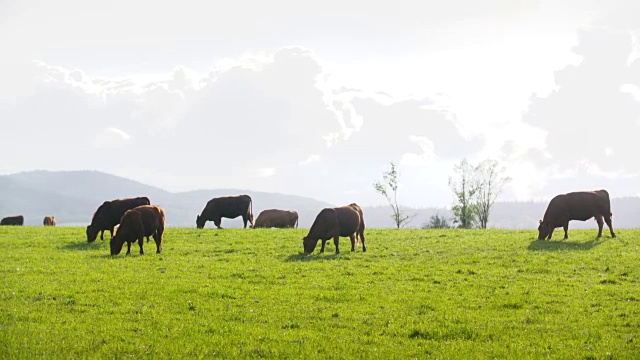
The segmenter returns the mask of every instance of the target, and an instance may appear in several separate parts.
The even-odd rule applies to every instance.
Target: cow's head
[[[549,236],[553,230],[553,228],[551,224],[540,219],[539,223],[538,232],[539,230],[538,240],[543,240]]]
[[[110,252],[112,256],[118,255],[121,251],[124,243],[124,241],[120,239],[120,238],[117,233],[110,241]]]
[[[100,230],[96,226],[88,225],[86,229],[87,241],[90,243],[95,241]]]
[[[198,215],[197,216],[196,221],[196,225],[198,229],[203,229],[206,221],[202,216]]]
[[[318,239],[314,240],[308,237],[305,237],[301,240],[303,240],[304,254],[308,254],[312,253],[315,249],[317,245],[318,241]]]

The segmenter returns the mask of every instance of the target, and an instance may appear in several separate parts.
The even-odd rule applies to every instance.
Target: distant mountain
[[[25,225],[41,225],[44,215],[54,215],[59,225],[87,225],[96,209],[103,201],[119,198],[141,196],[148,196],[152,203],[162,206],[167,214],[167,225],[175,227],[195,227],[195,218],[211,198],[230,195],[247,194],[252,197],[255,218],[263,210],[273,208],[295,210],[300,214],[299,227],[309,228],[321,208],[337,206],[322,201],[300,196],[235,189],[220,189],[202,190],[174,193],[128,179],[97,171],[31,171],[15,174],[0,176],[0,217],[20,214],[25,215]],[[488,226],[492,228],[519,229],[536,229],[549,202],[498,202],[492,208]],[[636,197],[612,198],[613,228],[640,228],[640,198]],[[391,210],[388,206],[364,207],[366,226],[370,228],[393,228],[394,224],[390,216]],[[413,209],[409,208],[405,210],[412,218],[406,227],[421,228],[432,216],[437,215],[450,219],[452,215],[448,208],[431,208]],[[572,221],[569,228],[596,228],[594,220],[584,222]],[[222,227],[242,227],[241,218],[223,220]],[[210,222],[205,226],[212,227]]]
[[[173,193],[124,178],[96,171],[32,171],[0,176],[0,217],[21,214],[25,216],[25,225],[41,225],[44,215],[54,215],[59,225],[85,225],[89,223],[93,214],[99,205],[106,200],[129,197],[148,196],[152,203],[162,206],[167,213],[167,226],[194,227],[196,215],[200,214],[207,201],[215,197],[230,195],[247,194],[252,197],[255,217],[264,209],[275,208],[296,210],[300,215],[299,227],[309,227],[317,214],[322,208],[334,206],[331,204],[300,196],[232,189],[201,190],[177,193]],[[242,227],[241,218],[223,220],[223,227]],[[212,223],[207,223],[207,227],[212,226]]]

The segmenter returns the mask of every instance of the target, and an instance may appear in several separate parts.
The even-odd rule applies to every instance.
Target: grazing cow
[[[603,217],[610,231],[611,237],[615,238],[611,217],[612,216],[609,195],[606,190],[598,190],[592,191],[572,192],[555,196],[550,202],[544,215],[543,220],[540,220],[538,230],[539,231],[538,240],[551,239],[554,229],[558,227],[563,227],[564,231],[564,239],[568,239],[568,224],[570,220],[576,220],[585,221],[591,218],[595,218],[599,228],[597,238],[602,237],[603,221]]]
[[[238,196],[231,196],[214,198],[207,202],[207,203],[201,214],[197,216],[196,221],[197,228],[202,229],[207,221],[213,221],[215,225],[218,229],[221,229],[221,218],[235,218],[242,215],[245,229],[247,225],[248,220],[253,228],[254,224],[254,220],[252,210],[252,200],[250,196],[246,195],[240,195]]]
[[[324,252],[326,241],[333,238],[337,255],[339,252],[339,237],[349,237],[351,241],[351,251],[355,251],[355,240],[358,235],[362,242],[363,252],[366,252],[364,232],[364,222],[360,211],[352,204],[347,206],[323,209],[317,216],[309,231],[308,235],[303,238],[304,253],[309,254],[315,250],[318,240],[322,240],[321,254]]]
[[[100,239],[103,240],[103,235],[105,230],[109,230],[112,238],[114,233],[114,227],[119,224],[122,217],[126,211],[141,205],[150,205],[150,200],[146,197],[139,197],[135,198],[118,199],[110,201],[106,201],[98,208],[94,214],[90,225],[86,229],[87,241],[91,242],[95,241],[99,232],[100,232]]]
[[[111,255],[118,255],[121,251],[125,241],[127,242],[128,248],[126,255],[130,255],[131,251],[131,244],[138,241],[140,249],[140,255],[144,255],[143,248],[143,241],[145,237],[153,236],[158,254],[162,252],[162,238],[165,226],[165,215],[164,211],[161,207],[153,205],[142,205],[125,212],[115,235],[110,241],[110,245]]]
[[[297,228],[298,222],[298,213],[294,211],[281,210],[275,209],[269,209],[261,212],[255,221],[254,228],[269,228],[273,227],[280,228]]]
[[[43,221],[43,225],[46,226],[54,226],[56,225],[56,221],[54,216],[45,216]]]
[[[1,220],[0,221],[0,225],[22,226],[24,223],[24,218],[21,214],[16,216],[12,216],[6,217]]]

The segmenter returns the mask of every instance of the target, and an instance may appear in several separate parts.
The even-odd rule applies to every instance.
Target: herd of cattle
[[[151,204],[148,197],[139,197],[106,201],[95,211],[90,224],[86,228],[87,242],[95,242],[99,232],[101,241],[107,229],[111,234],[110,246],[111,255],[119,255],[125,242],[128,246],[127,255],[130,254],[132,243],[138,242],[142,255],[144,238],[153,237],[156,244],[156,253],[162,253],[162,238],[165,227],[165,212],[161,207]],[[612,238],[615,238],[611,217],[612,217],[609,194],[605,190],[574,192],[558,195],[551,200],[538,227],[538,240],[551,239],[554,229],[560,227],[564,228],[564,239],[568,239],[568,223],[572,220],[585,221],[594,217],[599,227],[597,238],[601,237],[604,222],[608,226]],[[353,203],[346,206],[322,209],[314,221],[307,235],[302,239],[305,254],[312,253],[321,239],[322,243],[320,253],[324,252],[326,241],[333,239],[337,253],[339,253],[339,237],[350,237],[351,251],[355,251],[356,241],[361,242],[363,252],[366,251],[364,231],[365,227],[362,209],[357,204]],[[277,228],[298,227],[298,214],[294,211],[271,209],[262,211],[254,222],[251,197],[247,195],[212,198],[196,218],[196,228],[203,229],[207,221],[213,221],[216,227],[221,229],[221,218],[236,218],[241,215],[246,229],[248,221],[251,228]],[[25,218],[21,215],[2,218],[0,225],[23,225]],[[55,226],[56,222],[54,216],[46,216],[43,221],[44,226]],[[115,236],[114,229],[119,224]]]

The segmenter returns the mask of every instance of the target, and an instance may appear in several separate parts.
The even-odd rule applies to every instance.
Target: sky
[[[400,169],[398,202],[411,207],[449,207],[455,198],[448,184],[462,158],[474,164],[490,158],[498,161],[509,181],[498,200],[547,200],[558,193],[606,188],[613,197],[640,196],[640,19],[640,1],[453,0],[449,1],[273,1],[59,1],[55,2],[0,0],[0,154],[0,175],[33,170],[99,170],[172,191],[229,188],[303,195],[338,205],[356,202],[365,206],[386,204],[372,188],[393,161]]]

